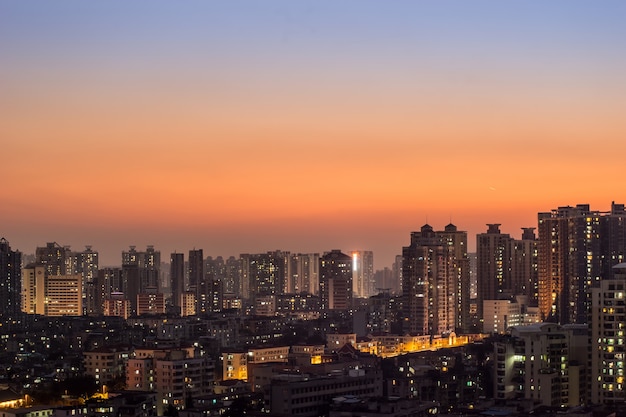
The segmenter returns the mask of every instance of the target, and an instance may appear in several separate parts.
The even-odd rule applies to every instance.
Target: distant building
[[[334,250],[325,253],[320,258],[319,275],[320,273],[320,293],[321,311],[338,310],[349,310],[352,306],[352,297],[353,293],[352,276],[352,258],[338,250]]]
[[[352,251],[350,255],[352,259],[352,288],[354,296],[360,298],[367,298],[374,294],[374,274],[373,251]]]
[[[185,290],[185,268],[184,253],[175,253],[170,254],[170,286],[172,295],[171,300],[172,305],[177,312],[181,313],[181,297]]]
[[[240,254],[242,271],[241,275],[242,281],[242,292],[243,298],[252,301],[253,306],[256,297],[286,293],[288,286],[287,282],[289,276],[288,272],[289,256],[289,252],[277,251],[260,254]]]
[[[179,303],[180,305],[180,313],[181,317],[192,316],[196,314],[196,305],[195,292],[188,291],[181,294]]]
[[[133,314],[137,314],[137,295],[149,291],[147,289],[159,291],[160,287],[160,252],[155,250],[153,246],[149,245],[144,252],[140,252],[135,249],[135,246],[131,246],[129,250],[122,252],[122,272],[123,286],[122,291],[131,302]]]
[[[21,310],[22,285],[21,266],[21,252],[11,250],[9,243],[6,239],[2,238],[0,240],[0,318],[5,322],[15,320],[19,317]]]
[[[96,305],[103,311],[105,299],[118,298],[120,294],[125,294],[123,293],[125,287],[123,277],[124,277],[122,268],[116,267],[107,267],[99,269],[96,281],[96,288],[95,293]],[[116,294],[115,298],[112,294]]]
[[[97,289],[97,279],[99,267],[99,256],[98,252],[93,250],[91,246],[86,246],[85,250],[80,252],[71,251],[66,246],[66,273],[74,275],[81,274],[83,283],[82,287],[83,307],[83,313],[86,315],[96,315],[101,314],[101,306],[98,302]]]
[[[35,263],[44,266],[48,275],[64,275],[68,272],[69,252],[69,248],[62,246],[55,242],[48,242],[45,247],[37,247],[35,255],[36,259]],[[69,270],[71,274],[71,268]]]
[[[83,314],[82,305],[82,275],[48,275],[48,268],[44,265],[29,265],[22,270],[22,312],[29,314],[38,314],[48,316],[80,316]]]
[[[289,268],[290,275],[288,285],[289,289],[288,293],[307,293],[317,295],[319,292],[319,254],[315,253],[303,254],[299,253],[297,254],[291,254],[289,258],[290,267]]]
[[[108,316],[115,316],[124,318],[126,321],[131,315],[131,304],[129,300],[125,298],[123,293],[112,293],[109,298],[106,298],[103,303],[104,307],[103,315]]]
[[[165,301],[163,293],[155,292],[150,292],[148,293],[141,293],[137,295],[137,315],[156,315],[165,314]]]
[[[188,286],[187,290],[192,292],[195,294],[196,304],[196,310],[197,314],[203,313],[211,310],[209,306],[208,296],[209,290],[207,280],[205,276],[205,262],[202,249],[194,249],[189,251],[188,266]]]

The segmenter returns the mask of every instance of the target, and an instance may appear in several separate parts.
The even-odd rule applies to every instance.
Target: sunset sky
[[[3,172],[0,199],[0,234],[16,249],[29,254],[52,240],[80,251],[88,244],[101,253],[101,265],[120,265],[121,250],[153,244],[167,261],[171,252],[203,247],[205,255],[226,256],[280,249],[295,252],[373,250],[377,270],[387,266],[409,241],[409,233],[427,222],[439,231],[450,221],[469,233],[470,250],[475,248],[475,234],[486,230],[485,223],[502,223],[501,230],[519,239],[522,227],[536,226],[537,212],[585,202],[598,210],[608,210],[612,201],[626,204],[626,2],[622,1],[223,1],[42,1],[3,0],[0,4],[0,166]]]

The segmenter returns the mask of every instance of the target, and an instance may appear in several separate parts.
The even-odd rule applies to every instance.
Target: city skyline
[[[52,240],[79,250],[89,244],[101,254],[101,265],[117,265],[127,247],[153,245],[165,255],[201,247],[206,255],[224,256],[280,250],[303,252],[372,250],[376,269],[388,266],[409,242],[408,234],[427,223],[440,230],[450,222],[468,234],[469,251],[475,251],[475,235],[484,232],[488,223],[500,223],[502,232],[519,239],[522,227],[537,227],[537,213],[561,206],[589,203],[594,210],[609,211],[611,201],[621,202],[621,156],[626,150],[626,122],[620,113],[626,104],[626,29],[622,23],[626,6],[617,0],[595,4],[576,1],[500,3],[492,2],[395,2],[392,7],[381,2],[246,2],[246,8],[223,2],[175,4],[159,1],[88,3],[73,1],[45,2],[6,1],[0,4],[0,49],[4,58],[0,74],[0,136],[5,179],[1,198],[2,234],[14,248],[27,254]]]

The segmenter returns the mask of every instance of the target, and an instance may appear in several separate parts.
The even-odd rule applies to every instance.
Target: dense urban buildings
[[[488,224],[487,232],[476,235],[477,254],[467,252],[467,233],[450,224],[437,231],[427,224],[411,234],[409,242],[392,266],[374,271],[373,252],[332,250],[322,254],[276,251],[227,257],[205,256],[202,249],[190,249],[187,262],[183,253],[171,253],[169,263],[160,263],[160,252],[150,245],[142,253],[133,247],[123,252],[121,266],[98,267],[98,252],[89,247],[79,252],[52,242],[25,256],[11,249],[6,239],[0,240],[1,301],[4,306],[0,338],[4,358],[16,358],[0,374],[20,375],[20,390],[83,375],[93,377],[101,391],[114,387],[147,394],[136,399],[155,415],[222,415],[229,410],[244,415],[239,407],[266,415],[345,415],[373,406],[401,415],[409,409],[421,415],[442,410],[461,412],[509,406],[539,415],[543,406],[551,412],[589,406],[611,407],[625,403],[624,368],[626,269],[623,262],[626,239],[624,205],[613,204],[610,212],[593,212],[586,204],[540,213],[538,228],[524,227],[519,240],[501,232],[499,224]],[[81,355],[81,362],[61,363],[73,355]],[[41,365],[39,355],[54,364],[54,369]],[[119,394],[124,406],[135,400]],[[34,364],[24,372],[22,363]]]

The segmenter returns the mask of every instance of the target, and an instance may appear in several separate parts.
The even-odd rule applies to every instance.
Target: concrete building
[[[595,404],[623,404],[626,400],[626,386],[624,381],[626,368],[626,263],[621,263],[614,266],[613,278],[600,280],[599,287],[591,289],[590,331],[591,349],[591,402]]]
[[[115,316],[124,318],[126,321],[131,315],[131,305],[130,301],[125,298],[123,293],[112,293],[110,297],[104,300],[103,304],[104,308],[103,314],[106,316]]]
[[[163,415],[163,411],[171,405],[177,409],[185,409],[185,400],[212,392],[212,386],[214,379],[215,364],[209,357],[200,355],[198,350],[191,348],[187,349],[144,349],[135,351],[135,356],[128,360],[126,373],[127,387],[141,391],[155,391],[157,395],[157,415]]]
[[[333,399],[340,396],[357,395],[363,398],[373,398],[382,396],[383,379],[381,370],[374,368],[366,368],[362,369],[352,369],[345,372],[335,373],[325,377],[317,377],[306,375],[287,375],[273,379],[271,384],[270,409],[272,414],[308,417],[312,417],[327,414],[330,410],[330,405]]]
[[[107,385],[117,379],[125,376],[125,366],[126,362],[130,357],[132,353],[132,347],[104,347],[89,351],[83,352],[83,362],[85,370],[85,374],[94,377],[98,385]]]
[[[483,333],[488,333],[503,334],[511,327],[523,324],[523,318],[520,304],[514,301],[508,300],[483,300]]]
[[[468,313],[469,309],[469,274],[466,247],[466,233],[457,231],[456,226],[450,224],[442,231],[435,232],[431,226],[427,224],[418,232],[412,232],[410,246],[403,247],[402,254],[403,328],[405,332],[416,335],[438,335],[453,332],[464,327],[469,327]]]
[[[165,314],[165,298],[163,293],[155,292],[151,292],[149,293],[141,293],[137,295],[137,315],[156,315]]]
[[[38,314],[48,316],[80,316],[83,314],[82,305],[82,275],[48,275],[48,268],[44,265],[32,265],[32,264],[22,269],[22,312],[29,314]]]
[[[589,346],[587,325],[571,325],[563,326],[553,323],[538,323],[531,325],[513,327],[509,336],[494,343],[495,353],[495,376],[494,381],[495,399],[500,402],[515,399],[529,399],[544,406],[555,407],[567,407],[585,404],[587,400],[587,358]]]

